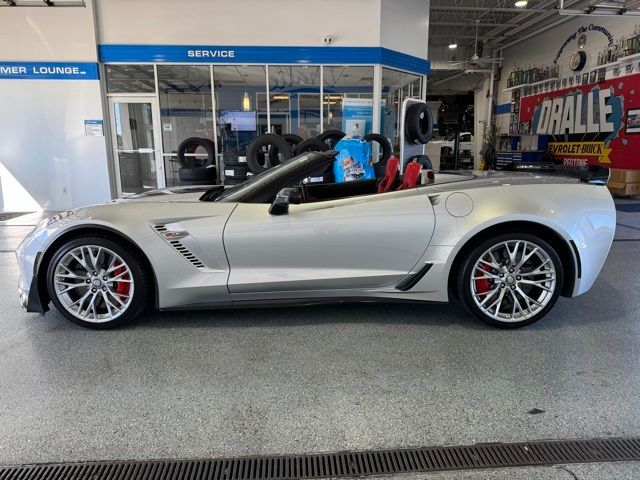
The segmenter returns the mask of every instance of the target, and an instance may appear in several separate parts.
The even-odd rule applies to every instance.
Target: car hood
[[[224,186],[216,185],[211,185],[207,186],[186,186],[165,188],[152,190],[142,193],[130,195],[114,201],[116,203],[149,202],[169,203],[182,202],[197,202],[204,192],[210,189],[215,188],[223,190]]]

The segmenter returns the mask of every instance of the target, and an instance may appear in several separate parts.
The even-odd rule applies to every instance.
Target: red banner
[[[560,90],[542,93],[521,98],[519,117],[520,122],[529,122],[531,134],[549,135],[549,151],[557,158],[562,159],[569,165],[601,164],[611,168],[640,169],[640,74],[633,74],[608,79],[600,82],[574,86]]]

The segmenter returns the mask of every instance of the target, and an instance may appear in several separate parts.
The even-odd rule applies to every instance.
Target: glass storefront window
[[[329,66],[324,68],[323,75],[323,104],[324,130],[335,129],[343,131],[350,135],[356,135],[363,136],[371,132],[373,128],[373,67],[347,66]]]
[[[283,133],[294,133],[305,139],[314,137],[321,133],[320,116],[320,67],[310,66],[280,66],[274,65],[269,67],[269,96],[271,108],[271,121],[274,133],[281,129]]]
[[[208,66],[198,66],[179,65],[174,66],[157,66],[159,104],[160,108],[162,137],[166,180],[168,186],[178,185],[178,175],[177,150],[180,144],[188,138],[195,137],[206,138],[214,141],[213,114],[211,92],[210,70]],[[206,155],[203,149],[198,149],[194,154]]]
[[[264,66],[248,66],[239,65],[235,66],[213,66],[214,88],[216,98],[218,135],[219,135],[218,149],[220,154],[232,156],[244,155],[249,144],[259,135],[267,131],[266,119],[267,115],[265,102],[259,102],[259,95],[266,91],[266,74]]]
[[[398,134],[400,113],[404,99],[408,97],[421,98],[421,76],[412,74],[382,67],[382,80],[381,107],[384,113],[381,117],[381,125],[380,132],[391,140],[394,150],[399,147],[399,138]]]
[[[154,70],[152,65],[106,65],[105,70],[106,84],[108,93],[155,93],[155,85]]]
[[[312,138],[327,130],[341,130],[350,135],[363,136],[377,130],[391,140],[395,149],[398,145],[399,114],[404,98],[421,98],[424,77],[384,67],[364,66],[261,65],[131,65],[104,65],[107,92],[110,97],[144,97],[160,115],[154,115],[154,124],[162,159],[158,158],[158,172],[163,159],[167,187],[180,184],[177,150],[182,141],[191,137],[207,138],[217,143],[216,166],[219,172],[224,161],[237,161],[238,157],[246,155],[246,149],[256,137],[267,132],[283,135],[287,133],[297,134],[304,139]],[[381,97],[379,131],[373,123],[373,99],[378,93]],[[375,68],[382,68],[382,88],[380,93],[374,91],[373,85]],[[190,155],[205,155],[203,148]]]

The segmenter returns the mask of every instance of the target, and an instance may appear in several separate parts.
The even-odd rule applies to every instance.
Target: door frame
[[[119,157],[117,146],[117,141],[114,103],[134,103],[138,104],[147,103],[151,105],[153,135],[154,147],[154,157],[156,169],[156,174],[157,188],[165,188],[166,182],[164,167],[164,160],[162,154],[162,140],[159,103],[156,95],[152,94],[147,94],[141,95],[138,94],[134,95],[116,95],[108,97],[109,118],[109,122],[111,134],[111,150],[113,154],[116,194],[118,198],[122,197],[122,192]]]

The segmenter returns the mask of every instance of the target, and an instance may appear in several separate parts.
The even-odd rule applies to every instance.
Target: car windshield
[[[252,193],[266,188],[273,183],[279,183],[280,180],[295,175],[296,171],[304,172],[316,165],[321,164],[328,159],[326,153],[309,152],[287,160],[282,163],[254,176],[242,183],[230,188],[226,189],[220,194],[216,196],[214,201],[219,202],[232,202],[239,201],[248,196],[252,196]]]

